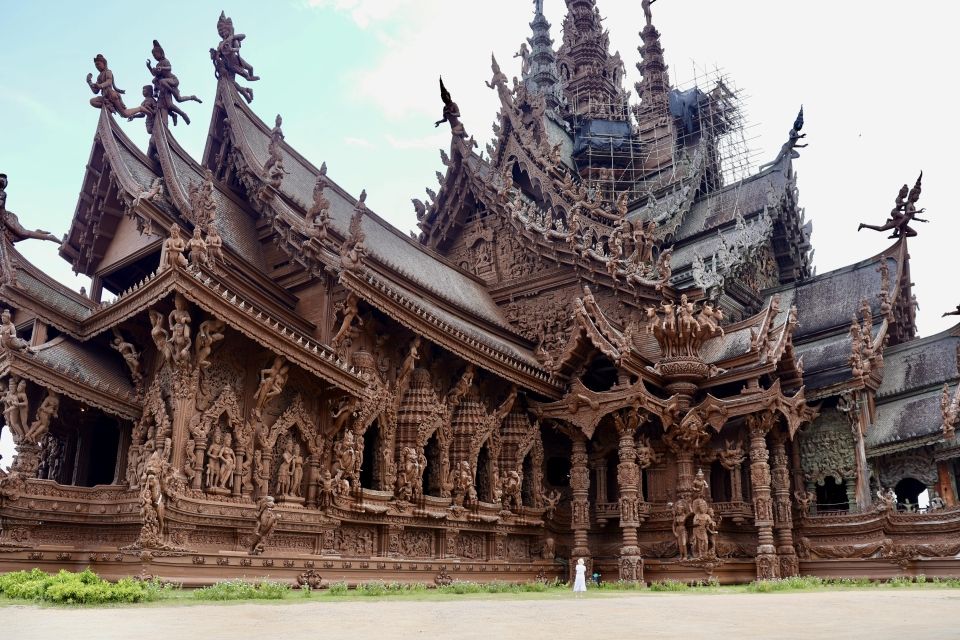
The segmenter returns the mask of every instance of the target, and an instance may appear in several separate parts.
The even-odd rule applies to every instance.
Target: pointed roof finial
[[[638,49],[642,61],[636,65],[643,79],[634,86],[642,102],[635,110],[639,121],[661,118],[668,113],[671,85],[658,30],[653,26],[651,5],[658,0],[642,0],[641,5],[647,22],[640,34],[643,43]]]
[[[463,139],[468,138],[465,128],[460,120],[461,114],[458,105],[454,102],[450,93],[446,87],[441,76],[439,80],[441,97],[444,106],[441,119],[435,122],[435,127],[438,127],[445,122],[449,123],[453,136]]]
[[[238,93],[243,96],[248,103],[252,102],[253,96],[253,90],[239,85],[236,79],[239,76],[249,81],[256,81],[260,78],[254,74],[253,67],[240,56],[241,43],[247,36],[235,33],[233,22],[222,10],[217,25],[217,31],[222,40],[215,49],[210,49],[211,58],[215,67],[215,74],[218,79],[224,78],[233,84]]]
[[[550,32],[551,25],[543,14],[543,0],[534,0],[535,11],[533,20],[530,25],[533,35],[522,44],[520,50],[514,57],[522,57],[522,77],[529,95],[543,94],[548,108],[557,109],[565,102],[560,81],[560,74]]]

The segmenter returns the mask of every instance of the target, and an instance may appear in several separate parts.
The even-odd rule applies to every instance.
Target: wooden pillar
[[[308,487],[306,497],[306,508],[316,509],[318,506],[319,482],[320,474],[320,460],[315,456],[310,456],[307,462],[308,466]]]
[[[938,493],[943,500],[946,507],[953,507],[957,505],[958,501],[952,468],[952,460],[937,461],[938,479]]]
[[[571,579],[578,559],[582,557],[587,565],[588,576],[592,570],[592,560],[590,556],[589,541],[590,513],[589,495],[590,475],[587,452],[587,440],[582,434],[576,433],[573,439],[571,460],[570,483],[572,494],[572,507],[571,528],[573,532],[573,547],[571,551],[570,567]]]
[[[601,504],[609,502],[607,482],[607,461],[605,457],[596,457],[593,461],[593,467],[595,474],[595,479],[596,485],[595,489],[596,503]]]
[[[245,453],[241,450],[237,450],[235,454],[235,466],[233,475],[232,496],[239,497],[241,494],[243,479],[243,471],[245,460]]]
[[[636,424],[626,420],[622,421],[618,420],[619,444],[618,450],[619,458],[617,479],[619,491],[620,523],[622,530],[622,546],[620,552],[619,566],[620,580],[634,582],[643,579],[643,562],[638,545],[637,529],[640,525],[637,506],[640,495],[640,469],[637,463],[637,455],[634,434]]]
[[[198,491],[202,489],[202,482],[205,468],[204,464],[206,452],[206,449],[202,441],[196,441],[194,449],[194,460],[196,463],[193,468],[195,473],[192,482],[192,488]]]
[[[771,474],[768,462],[769,456],[766,441],[766,435],[776,421],[772,413],[766,413],[760,416],[750,415],[747,419],[750,437],[751,483],[755,516],[755,524],[758,534],[758,545],[756,563],[758,579],[773,579],[778,577],[779,569],[773,533],[774,518],[771,494]]]
[[[780,578],[798,575],[799,567],[793,540],[792,506],[790,486],[790,473],[786,448],[786,434],[780,431],[775,431],[773,435],[772,460],[771,474],[775,505],[775,535],[779,560]]]
[[[127,455],[131,442],[131,433],[130,429],[122,427],[118,422],[117,426],[119,433],[114,476],[112,484],[122,484],[126,478]]]

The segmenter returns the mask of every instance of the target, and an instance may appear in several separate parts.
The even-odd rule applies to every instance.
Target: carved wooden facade
[[[270,127],[251,110],[253,69],[241,56],[231,20],[221,14],[213,56],[218,80],[206,152],[198,163],[175,141],[167,120],[187,117],[162,48],[155,42],[154,83],[138,109],[125,106],[101,55],[91,104],[100,111],[91,160],[61,256],[93,280],[88,296],[69,291],[24,259],[13,242],[52,235],[25,231],[2,199],[0,367],[4,422],[18,448],[11,470],[0,477],[0,568],[93,566],[107,575],[174,575],[191,583],[259,573],[316,583],[317,579],[520,580],[565,576],[577,558],[625,580],[783,577],[804,572],[853,573],[866,561],[871,575],[930,566],[924,572],[954,573],[952,537],[960,530],[954,446],[960,331],[916,341],[905,232],[884,254],[830,274],[811,276],[809,226],[802,218],[793,168],[802,116],[777,160],[743,183],[723,187],[707,132],[693,141],[673,103],[658,33],[649,17],[643,36],[639,108],[627,104],[620,55],[612,55],[593,0],[569,0],[562,47],[555,53],[538,3],[522,81],[511,87],[494,59],[491,86],[502,103],[487,156],[479,155],[445,86],[443,115],[453,131],[440,190],[416,205],[420,238],[406,237],[349,194],[285,141],[279,115]],[[597,166],[586,131],[619,134],[618,146],[658,151],[627,173],[613,154],[607,167]],[[935,517],[889,495],[907,478],[937,493]],[[123,132],[116,116],[145,117],[151,143],[144,154]],[[902,218],[916,201],[910,191],[897,204]],[[701,94],[703,109],[720,93]]]

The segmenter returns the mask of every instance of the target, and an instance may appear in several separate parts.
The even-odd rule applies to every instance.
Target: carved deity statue
[[[7,210],[6,205],[7,194],[6,189],[9,183],[7,174],[0,173],[0,220],[2,220],[2,231],[10,242],[17,243],[27,239],[36,239],[50,241],[60,245],[62,241],[49,232],[42,230],[28,230],[21,224],[18,217],[14,212]]]
[[[691,544],[693,558],[701,559],[715,554],[715,541],[718,529],[718,525],[707,502],[701,498],[697,498],[693,504],[693,510]]]
[[[192,342],[190,330],[191,317],[189,313],[187,299],[178,293],[174,298],[175,309],[169,313],[168,322],[170,333],[170,343],[174,362],[181,364],[189,363],[190,359]]]
[[[687,540],[688,540],[687,533],[686,522],[690,512],[689,506],[684,498],[680,498],[672,505],[673,513],[672,528],[681,559],[685,559],[688,555]]]
[[[207,242],[202,236],[202,229],[198,226],[194,228],[194,232],[187,244],[189,252],[189,264],[193,266],[207,266],[209,261]]]
[[[255,395],[255,406],[254,410],[255,414],[260,415],[270,400],[281,394],[289,376],[289,367],[284,356],[276,356],[271,366],[260,371],[260,381],[259,386]]]
[[[173,354],[169,341],[169,334],[165,327],[164,316],[158,311],[151,309],[149,314],[151,325],[151,337],[158,352],[163,355],[165,361],[171,361]]]
[[[917,232],[909,226],[914,221],[926,223],[930,221],[917,217],[917,214],[923,213],[925,209],[917,210],[916,206],[922,191],[922,172],[911,190],[905,183],[897,195],[895,207],[891,212],[887,221],[882,226],[870,225],[863,223],[859,225],[858,230],[867,229],[883,232],[893,229],[893,233],[889,238],[894,239],[917,236]]]
[[[219,476],[217,481],[220,488],[227,489],[233,488],[234,480],[234,472],[236,469],[236,455],[232,447],[232,437],[229,433],[224,435],[223,443],[219,453],[220,462],[219,467]]]
[[[333,476],[329,469],[325,469],[321,475],[319,485],[319,507],[323,509],[329,508],[333,506],[338,490],[340,476]]]
[[[18,441],[26,436],[26,423],[29,407],[25,391],[26,382],[12,375],[9,379],[8,387],[2,398],[4,407],[3,411],[5,422],[13,434],[15,441]]]
[[[338,331],[331,341],[331,345],[335,350],[349,336],[353,328],[354,319],[356,320],[358,328],[363,326],[363,321],[359,316],[358,304],[360,298],[351,292],[340,306],[339,310],[342,314],[342,320]]]
[[[435,123],[435,128],[447,121],[450,125],[452,134],[456,137],[464,139],[468,137],[464,126],[460,120],[461,114],[458,105],[454,102],[450,93],[445,86],[441,76],[440,83],[441,100],[444,104],[442,118]]]
[[[187,248],[187,242],[183,237],[181,233],[181,229],[179,225],[173,224],[170,229],[168,238],[164,241],[162,249],[161,269],[177,267],[184,268],[188,267],[188,261],[184,254]]]
[[[93,60],[98,73],[95,83],[93,79],[93,74],[87,74],[86,81],[91,90],[96,96],[89,101],[92,107],[105,109],[112,113],[117,113],[128,118],[128,110],[122,99],[123,90],[115,86],[113,72],[109,69],[107,60],[102,54],[98,54]]]
[[[513,58],[521,58],[521,75],[524,77],[528,76],[530,72],[530,51],[526,42],[522,43],[518,52],[514,54]]]
[[[219,484],[221,465],[222,460],[221,453],[223,446],[223,435],[218,428],[214,433],[208,446],[207,451],[206,484],[208,488],[218,488]]]
[[[26,434],[26,438],[28,442],[39,442],[47,433],[53,418],[58,417],[58,413],[60,404],[60,395],[52,391],[48,391],[40,405],[37,409],[34,420]],[[21,418],[25,417],[21,414]]]
[[[0,348],[7,350],[18,351],[24,351],[29,349],[29,344],[24,340],[18,337],[16,327],[12,320],[10,309],[4,309],[0,314]]]
[[[214,345],[218,342],[224,339],[224,334],[225,324],[222,320],[216,319],[209,319],[200,324],[197,334],[195,346],[195,357],[197,366],[203,369],[209,368],[211,365],[209,358]]]
[[[217,25],[217,31],[221,41],[215,49],[210,49],[211,58],[214,64],[217,78],[226,78],[231,81],[238,92],[250,103],[253,98],[253,90],[240,86],[236,81],[236,75],[250,81],[256,81],[260,79],[254,72],[252,65],[242,58],[240,54],[241,45],[246,36],[235,32],[233,22],[222,10]]]
[[[293,471],[292,466],[294,454],[293,449],[293,442],[288,439],[282,452],[277,474],[277,493],[283,496],[290,495]]]
[[[265,549],[264,541],[272,532],[281,516],[275,512],[275,502],[273,496],[265,496],[259,500],[256,516],[257,522],[254,533],[254,538],[249,553],[252,555],[261,555]]]
[[[211,220],[207,226],[207,235],[206,240],[209,266],[224,261],[223,246],[223,241],[220,235],[215,221]]]
[[[693,491],[695,496],[699,498],[706,498],[708,494],[709,486],[705,478],[702,468],[699,468],[693,481]]]
[[[354,481],[356,477],[357,458],[355,442],[353,431],[348,429],[343,434],[342,438],[338,440],[334,447],[334,466],[338,476],[342,476],[342,480],[349,482]]]
[[[182,97],[179,87],[179,79],[172,71],[172,64],[166,57],[163,49],[157,40],[153,40],[152,54],[157,63],[155,68],[148,59],[145,64],[154,77],[153,83],[160,110],[169,113],[175,125],[177,124],[177,115],[183,117],[185,123],[189,125],[190,120],[186,113],[174,104],[174,99],[178,104],[187,101],[203,102],[199,98],[193,95]]]
[[[522,479],[518,471],[509,469],[502,483],[503,505],[504,509],[518,512],[522,507]]]
[[[124,340],[123,336],[115,326],[112,330],[114,338],[110,346],[119,353],[123,358],[131,374],[132,379],[136,385],[142,384],[142,375],[140,371],[140,355],[133,344]]]

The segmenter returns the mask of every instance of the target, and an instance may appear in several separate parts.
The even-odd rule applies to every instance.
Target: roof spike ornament
[[[642,0],[641,4],[646,20],[645,26],[640,33],[642,44],[638,49],[642,60],[636,65],[643,78],[634,86],[641,101],[635,110],[638,121],[642,122],[667,117],[669,113],[669,97],[671,88],[668,70],[664,57],[664,50],[660,41],[660,32],[653,26],[651,5],[657,0]]]
[[[282,116],[278,114],[275,120],[275,126],[271,131],[270,138],[270,142],[268,146],[268,157],[264,165],[262,175],[274,189],[279,189],[282,183],[285,172],[283,160],[283,147],[284,135],[282,129]]]
[[[253,99],[253,90],[240,85],[237,81],[237,75],[249,81],[257,81],[261,78],[254,74],[254,68],[240,56],[241,42],[246,38],[245,34],[237,34],[234,29],[233,21],[222,11],[217,23],[217,31],[221,41],[216,48],[211,48],[210,53],[215,69],[215,75],[218,79],[225,79],[232,83],[237,92],[244,97],[247,103],[251,103]]]
[[[918,232],[909,226],[912,221],[926,223],[930,221],[916,216],[926,210],[924,209],[917,210],[916,206],[922,192],[922,183],[923,173],[921,173],[912,189],[906,184],[902,186],[897,196],[895,206],[884,225],[871,225],[861,222],[857,230],[868,229],[881,232],[892,230],[893,232],[889,239],[900,239],[908,237],[915,237]]]
[[[553,48],[553,41],[550,35],[551,24],[547,20],[543,11],[543,0],[534,0],[534,20],[529,24],[532,34],[513,57],[522,59],[522,79],[529,95],[543,95],[549,108],[556,110],[564,104],[565,100],[560,80],[560,74],[556,54]]]
[[[775,160],[760,167],[760,171],[772,166],[776,166],[785,161],[799,158],[800,156],[796,149],[806,148],[808,144],[799,144],[800,140],[806,138],[806,134],[801,133],[804,125],[804,108],[802,104],[800,110],[794,124],[789,133],[787,142],[783,145],[778,155]]]
[[[93,61],[98,73],[95,83],[91,72],[86,75],[86,82],[96,97],[90,99],[90,104],[95,108],[104,109],[111,113],[117,113],[128,118],[128,110],[121,96],[126,92],[114,84],[113,72],[109,69],[107,61],[103,54],[97,54]]]
[[[349,234],[340,249],[341,264],[344,269],[351,271],[358,269],[361,265],[362,259],[366,252],[364,244],[366,238],[362,225],[363,217],[367,210],[366,203],[367,193],[364,188],[360,195],[349,224]]]
[[[459,107],[453,100],[449,91],[445,86],[441,75],[439,82],[441,98],[444,106],[441,119],[435,122],[435,127],[438,127],[445,122],[449,123],[453,136],[465,140],[468,136],[462,123],[460,120],[461,114]]]
[[[565,94],[574,116],[623,120],[626,116],[625,96],[622,88],[622,79],[625,74],[623,62],[618,52],[611,56],[609,32],[602,26],[603,19],[596,5],[596,0],[566,0],[567,12],[563,25],[563,42],[557,54],[560,76]]]
[[[47,240],[61,245],[61,240],[49,232],[42,230],[29,230],[23,227],[16,214],[6,208],[8,177],[6,173],[0,173],[0,231],[10,243],[16,243],[28,239]]]
[[[173,72],[170,60],[166,58],[164,50],[157,40],[153,40],[153,47],[151,52],[156,62],[155,68],[148,59],[146,65],[153,76],[152,82],[158,110],[164,120],[169,115],[176,126],[178,116],[182,117],[186,124],[190,124],[189,116],[173,102],[182,103],[188,101],[203,102],[196,95],[182,96],[179,87],[179,80]]]

